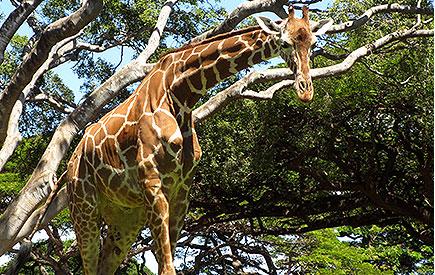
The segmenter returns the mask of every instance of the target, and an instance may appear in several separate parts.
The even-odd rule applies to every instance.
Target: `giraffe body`
[[[149,227],[155,243],[155,252],[159,265],[159,274],[175,274],[172,258],[188,207],[188,195],[195,169],[201,155],[201,151],[193,124],[191,112],[194,105],[207,90],[229,76],[241,70],[280,54],[286,58],[299,77],[308,72],[309,64],[300,64],[301,59],[306,60],[313,39],[306,11],[303,19],[295,19],[291,11],[288,19],[279,26],[291,34],[290,28],[299,25],[295,35],[304,34],[303,40],[290,37],[293,48],[284,51],[279,47],[280,39],[270,28],[277,28],[269,21],[265,21],[266,27],[253,27],[217,36],[194,45],[189,45],[163,57],[130,97],[98,121],[87,128],[68,165],[67,182],[71,214],[82,258],[84,274],[113,274],[126,255],[140,230],[145,226]],[[107,235],[100,250],[100,227],[103,221],[107,226]],[[312,85],[305,85],[305,93],[312,93]]]

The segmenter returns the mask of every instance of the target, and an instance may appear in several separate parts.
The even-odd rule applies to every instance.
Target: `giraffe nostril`
[[[299,83],[299,88],[302,90],[306,90],[307,88],[307,82],[303,80],[300,80]]]

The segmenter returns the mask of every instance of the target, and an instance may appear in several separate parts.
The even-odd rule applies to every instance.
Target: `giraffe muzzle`
[[[313,96],[313,85],[311,79],[311,77],[305,78],[301,75],[296,78],[295,84],[295,88],[297,92],[297,94],[299,98],[302,102],[308,102],[312,100]]]

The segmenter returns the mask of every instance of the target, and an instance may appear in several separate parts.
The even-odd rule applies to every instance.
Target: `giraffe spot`
[[[219,51],[217,49],[217,43],[214,43],[216,44],[210,46],[200,54],[200,55],[202,62],[202,67],[207,66],[216,61],[220,55]]]
[[[206,90],[214,86],[218,82],[217,77],[214,71],[213,67],[211,67],[209,68],[204,70],[204,75],[207,80]]]
[[[127,116],[130,106],[135,99],[135,97],[131,96],[128,98],[117,107],[113,110],[113,113],[115,113],[118,115],[120,115]],[[110,116],[111,112],[110,114],[109,112],[109,118]]]
[[[115,139],[111,138],[107,138],[101,146],[102,156],[102,158],[103,162],[115,168],[120,169],[124,168],[124,167],[123,163],[122,163],[117,151],[117,145]]]
[[[95,133],[97,130],[99,128],[97,123],[94,123],[92,124],[88,127],[86,128],[85,133],[86,133],[91,136],[95,135]]]
[[[254,64],[256,64],[262,61],[262,55],[261,51],[259,51],[255,53],[253,58],[252,59]]]
[[[229,71],[229,69],[231,66],[231,62],[228,60],[221,57],[220,57],[217,62],[216,67],[217,69],[220,73],[220,77],[222,80],[233,74]]]
[[[159,61],[160,65],[160,69],[162,70],[166,70],[173,62],[173,59],[172,54],[169,54],[165,56]]]
[[[95,146],[97,146],[101,144],[101,143],[104,139],[106,135],[105,136],[104,130],[100,127],[102,126],[98,125],[99,126],[97,131],[96,131],[94,136],[93,137],[94,142]]]
[[[202,44],[204,45],[199,45],[194,48],[193,51],[195,53],[201,53],[207,46],[208,48],[208,44]]]
[[[235,64],[236,62],[236,70],[239,71],[247,67],[248,59],[252,54],[252,51],[250,50],[246,50],[242,52],[240,56],[236,59]]]
[[[132,125],[126,124],[120,132],[117,137],[118,142],[120,146],[121,151],[123,151],[132,146],[132,145],[136,145],[137,135],[137,125]]]
[[[149,78],[147,87],[148,91],[149,99],[149,104],[151,107],[151,111],[158,109],[160,102],[161,99],[164,93],[164,89],[162,87],[163,83],[162,81],[164,76],[162,71],[157,71]]]
[[[105,124],[106,130],[108,135],[115,135],[124,124],[125,123],[125,119],[122,117],[110,117],[106,123]]]
[[[222,47],[224,53],[229,55],[232,56],[233,56],[242,50],[245,46],[242,42],[239,41],[237,37],[233,37],[225,40]]]
[[[166,71],[165,75],[164,73],[164,77],[165,87],[168,88],[172,86],[175,76],[175,72],[174,72],[176,68],[178,68],[179,65],[177,64],[172,64]]]
[[[268,58],[271,56],[272,53],[271,52],[270,46],[269,48],[266,44],[264,50],[264,55],[267,59]]]

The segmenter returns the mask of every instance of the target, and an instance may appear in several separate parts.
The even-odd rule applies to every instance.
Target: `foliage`
[[[204,153],[191,192],[191,207],[176,257],[183,262],[178,268],[188,274],[236,274],[249,270],[264,274],[270,271],[315,274],[387,274],[408,273],[431,274],[433,268],[433,39],[419,39],[396,43],[355,65],[349,74],[314,81],[316,98],[309,105],[298,102],[291,89],[277,94],[273,100],[260,102],[248,100],[236,102],[197,128]],[[148,39],[164,1],[133,1],[107,0],[102,14],[84,32],[83,41],[106,47],[124,47],[135,56],[147,45]],[[24,138],[0,176],[0,208],[2,212],[18,193],[33,170],[46,147],[53,131],[64,116],[47,103],[31,102],[26,104],[25,113],[19,125]],[[187,0],[177,5],[165,32],[163,45],[152,59],[156,61],[161,53],[192,38],[215,25],[226,12],[216,2]],[[36,275],[39,271],[38,261],[45,260],[50,274],[60,263],[67,262],[62,268],[75,274],[80,271],[80,257],[71,240],[61,241],[60,236],[72,230],[66,209],[45,229],[51,233],[48,239],[36,243],[32,257],[22,269]],[[375,18],[362,28],[343,34],[325,38],[324,49],[333,54],[345,54],[394,30],[411,26],[416,18],[410,15],[385,14]],[[87,94],[113,74],[118,64],[103,56],[89,51],[75,52],[74,71],[84,81],[82,92]],[[15,36],[0,69],[0,88],[4,87],[19,64],[29,42],[27,37]],[[379,1],[336,1],[329,11],[337,22],[353,19]],[[75,10],[80,1],[45,1],[38,13],[41,24],[45,25]],[[39,91],[73,102],[76,96],[56,73],[50,72],[37,84]],[[147,274],[151,273],[137,257],[124,262],[119,271],[124,274]],[[133,248],[139,250],[151,246],[150,238],[141,234]],[[323,67],[337,62],[321,56],[314,59],[313,67]],[[231,84],[240,74],[217,86],[200,103]],[[120,103],[132,90],[127,89],[106,107],[105,111]],[[248,88],[263,91],[270,85],[260,84]]]

